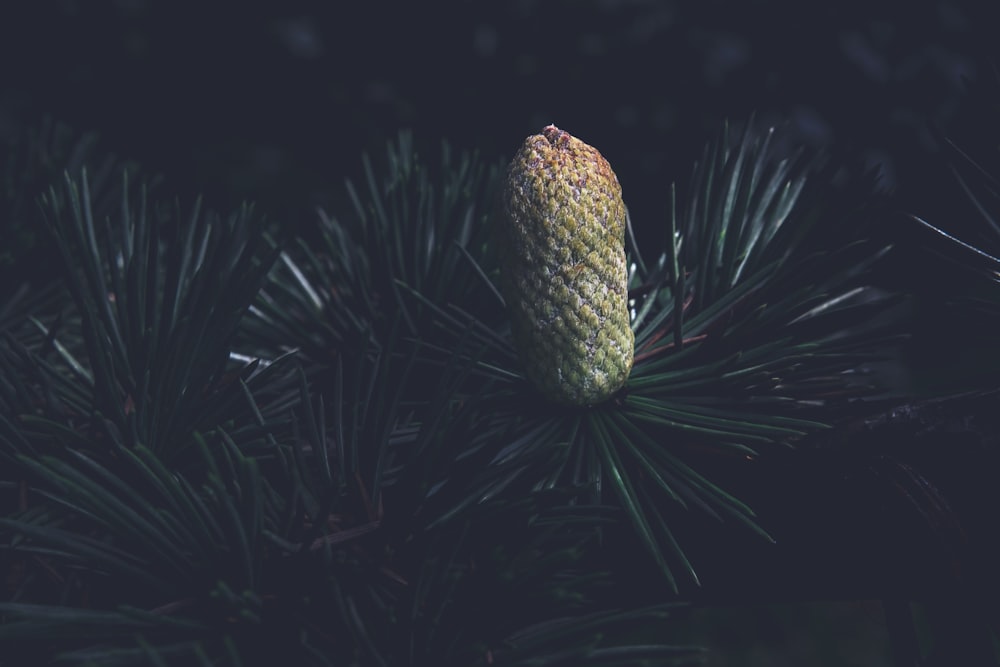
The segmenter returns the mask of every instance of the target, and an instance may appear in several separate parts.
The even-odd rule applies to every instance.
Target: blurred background
[[[498,163],[511,157],[525,137],[552,122],[600,149],[617,172],[641,241],[663,230],[671,181],[685,181],[702,149],[725,121],[784,125],[787,145],[826,149],[848,162],[879,171],[882,191],[894,198],[893,206],[943,224],[953,221],[956,189],[941,158],[941,136],[949,136],[988,168],[998,161],[997,28],[991,3],[968,0],[909,3],[869,2],[807,3],[779,0],[683,2],[679,0],[520,0],[492,3],[457,1],[421,3],[287,1],[267,3],[190,3],[161,0],[48,0],[0,5],[0,145],[10,142],[45,117],[99,134],[102,147],[166,178],[163,190],[187,203],[201,193],[214,208],[229,209],[244,200],[255,200],[270,218],[302,230],[314,225],[317,205],[336,213],[347,205],[344,180],[363,178],[361,154],[380,154],[401,129],[411,129],[420,154],[436,162],[443,141]],[[702,608],[676,628],[678,641],[710,645],[712,665],[890,665],[888,642],[878,601]]]
[[[552,122],[599,148],[616,169],[634,220],[645,229],[664,219],[668,183],[686,178],[700,151],[726,118],[738,124],[754,113],[761,123],[788,123],[790,143],[833,147],[881,170],[884,186],[897,194],[903,206],[930,214],[936,205],[933,129],[977,139],[967,114],[983,112],[982,104],[968,104],[968,89],[992,77],[995,26],[988,3],[949,1],[910,3],[870,2],[806,3],[778,0],[683,2],[679,0],[517,0],[499,3],[456,1],[421,3],[284,1],[280,3],[190,3],[149,0],[50,0],[32,3],[4,3],[0,13],[0,141],[8,140],[44,113],[81,131],[97,130],[108,148],[168,177],[170,189],[188,197],[200,192],[222,209],[249,198],[288,223],[310,216],[316,205],[336,208],[344,193],[343,179],[361,175],[361,151],[379,152],[400,128],[411,128],[425,157],[436,159],[443,138],[456,148],[475,150],[491,161],[510,157],[524,138]]]

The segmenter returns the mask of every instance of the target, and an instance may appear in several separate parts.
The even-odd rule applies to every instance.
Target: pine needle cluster
[[[318,214],[310,241],[279,230],[249,204],[227,215],[165,199],[128,164],[96,161],[88,145],[43,151],[37,142],[10,151],[3,226],[5,249],[16,236],[59,266],[57,275],[34,274],[7,252],[0,316],[0,664],[203,665],[595,665],[690,664],[700,651],[661,641],[681,593],[699,583],[686,544],[698,536],[674,526],[709,520],[768,539],[767,526],[713,475],[713,461],[743,466],[822,429],[881,388],[876,370],[898,339],[875,319],[900,298],[871,284],[872,271],[888,250],[866,234],[876,215],[865,178],[844,185],[844,170],[823,160],[777,149],[773,131],[748,122],[740,132],[727,127],[709,144],[685,186],[666,186],[659,248],[640,247],[629,229],[629,309],[636,347],[634,368],[621,394],[600,406],[573,408],[548,403],[527,381],[511,342],[490,235],[501,165],[444,148],[440,161],[423,161],[407,133],[389,144],[383,160],[364,159],[364,181],[348,184],[349,209]],[[635,562],[649,568],[654,600],[637,603],[622,584]]]

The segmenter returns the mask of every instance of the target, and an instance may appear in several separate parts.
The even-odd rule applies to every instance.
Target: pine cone
[[[630,325],[627,297],[627,269],[624,245],[625,211],[620,184],[606,159],[594,148],[550,124],[541,134],[528,137],[508,168],[497,237],[502,272],[501,285],[512,322],[513,337],[527,376],[549,398],[562,404],[591,405],[607,399],[625,383],[633,364],[634,338]]]

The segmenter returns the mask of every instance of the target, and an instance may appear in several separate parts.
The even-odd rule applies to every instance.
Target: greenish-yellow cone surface
[[[625,242],[626,215],[619,181],[607,161],[596,149],[550,124],[541,134],[528,137],[508,168],[497,232],[501,264],[501,287],[511,319],[514,340],[527,376],[550,400],[569,405],[593,405],[609,398],[625,384],[633,363],[634,339],[629,320]]]

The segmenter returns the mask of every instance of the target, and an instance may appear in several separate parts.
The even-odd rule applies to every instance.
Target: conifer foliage
[[[661,641],[679,592],[698,584],[697,570],[673,524],[683,513],[768,537],[753,510],[712,479],[713,458],[747,461],[830,425],[846,406],[877,388],[869,366],[892,340],[867,322],[892,296],[869,286],[869,272],[886,248],[866,240],[866,193],[835,188],[834,166],[775,150],[772,133],[747,122],[742,132],[726,130],[707,147],[686,186],[665,186],[661,248],[641,248],[629,233],[629,312],[636,345],[634,370],[620,393],[603,404],[578,408],[548,403],[527,381],[513,349],[490,236],[501,169],[474,154],[423,161],[407,133],[389,143],[384,160],[364,159],[365,182],[348,184],[349,209],[318,214],[310,240],[282,234],[249,204],[227,216],[164,198],[136,170],[69,151],[30,181],[24,164],[11,159],[3,235],[43,229],[34,245],[60,266],[59,279],[46,280],[20,269],[0,293],[0,643],[0,665],[210,665],[597,665],[690,664],[700,652]],[[616,590],[622,561],[650,563],[661,602],[637,604]],[[624,534],[640,549],[624,555],[608,536]]]

